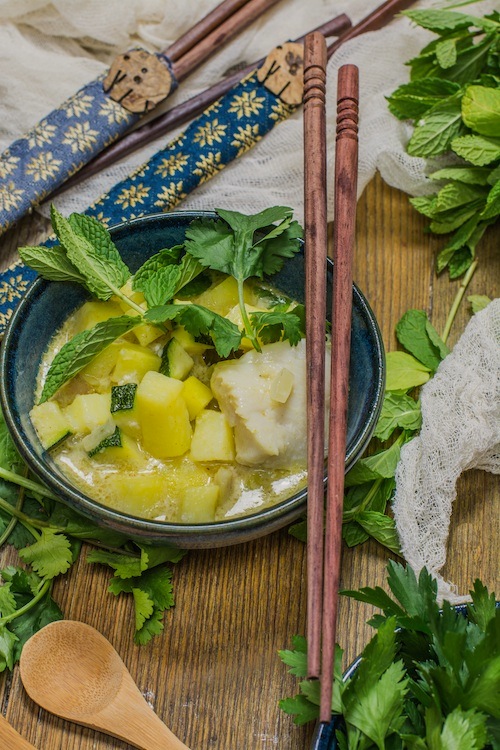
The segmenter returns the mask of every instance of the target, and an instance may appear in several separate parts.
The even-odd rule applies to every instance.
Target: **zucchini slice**
[[[162,354],[162,360],[160,368],[160,373],[167,376],[180,380],[184,380],[194,366],[194,360],[185,350],[176,338],[172,338],[166,345]]]
[[[113,386],[111,390],[111,405],[110,410],[112,414],[123,411],[128,411],[134,408],[137,385],[136,383],[127,383],[125,384]]]

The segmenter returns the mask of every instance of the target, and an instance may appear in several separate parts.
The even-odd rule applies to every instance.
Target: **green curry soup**
[[[195,337],[173,321],[159,326],[143,322],[108,346],[48,400],[33,407],[31,417],[43,446],[51,451],[60,469],[76,487],[101,503],[136,516],[181,523],[205,523],[248,514],[281,501],[306,484],[305,340],[292,347],[287,340],[264,345],[259,353],[245,337],[237,354],[222,362],[208,337]],[[137,314],[122,297],[113,297],[108,301],[90,300],[77,310],[55,335],[41,363],[38,385],[40,395],[50,364],[61,347],[76,334],[112,317]],[[234,322],[240,329],[244,328],[235,278],[218,274],[204,291],[182,303],[195,302]],[[245,306],[248,313],[270,309],[281,301],[272,288],[245,282]],[[145,307],[143,293],[132,290],[130,279],[121,291],[137,305]]]

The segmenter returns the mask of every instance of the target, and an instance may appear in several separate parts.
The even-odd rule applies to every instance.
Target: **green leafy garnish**
[[[405,748],[419,750],[497,747],[500,712],[498,697],[500,689],[500,608],[495,608],[495,597],[479,581],[475,581],[467,616],[451,607],[447,601],[438,606],[436,582],[424,568],[417,579],[412,569],[391,561],[388,565],[388,583],[392,596],[380,587],[340,592],[381,609],[383,613],[374,615],[368,623],[378,631],[362,652],[359,664],[350,677],[344,681],[336,667],[332,711],[343,718],[337,729],[337,742],[345,750],[373,750],[384,748]],[[317,719],[319,711],[318,682],[302,679],[298,696],[280,701],[280,707],[300,724]],[[294,675],[304,679],[307,673],[307,651],[304,639],[294,637],[293,650],[280,652],[280,657]]]
[[[497,12],[481,18],[449,10],[412,10],[405,13],[413,22],[437,34],[437,39],[425,47],[418,56],[410,61],[411,80],[394,91],[388,99],[390,110],[397,118],[414,120],[414,130],[407,147],[409,154],[429,159],[448,154],[453,158],[452,164],[436,171],[431,162],[430,177],[443,183],[437,194],[411,199],[413,206],[431,220],[430,231],[439,234],[453,234],[438,256],[437,263],[438,273],[448,267],[451,279],[460,276],[474,263],[477,246],[487,228],[497,220],[500,213],[500,194],[498,165],[500,158],[500,81],[499,72],[500,17]],[[456,165],[458,155],[464,162]]]
[[[302,233],[299,224],[292,220],[292,209],[284,207],[272,207],[257,214],[249,216],[238,212],[217,209],[217,213],[225,223],[216,220],[204,219],[193,222],[186,233],[186,251],[195,258],[202,266],[231,275],[236,279],[238,285],[239,305],[246,335],[256,350],[261,351],[258,337],[249,317],[244,302],[244,282],[251,277],[262,278],[266,275],[272,275],[281,269],[286,258],[291,258],[300,248],[298,240]]]

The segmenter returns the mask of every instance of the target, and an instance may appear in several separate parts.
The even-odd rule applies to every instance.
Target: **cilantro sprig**
[[[392,596],[380,587],[340,592],[381,609],[382,613],[373,616],[368,623],[378,631],[362,652],[360,661],[350,678],[343,681],[340,672],[341,650],[337,645],[332,712],[343,717],[343,722],[337,730],[338,747],[344,750],[374,750],[384,748],[406,748],[416,750],[485,748],[496,747],[500,723],[500,642],[498,636],[500,625],[500,608],[495,606],[495,597],[479,580],[475,581],[466,615],[446,602],[438,606],[436,581],[424,568],[417,578],[412,568],[390,561],[388,565],[388,584]],[[302,679],[298,696],[280,701],[280,707],[294,718],[295,723],[302,724],[317,718],[319,711],[319,682]],[[305,679],[307,672],[307,647],[304,639],[295,637],[293,650],[280,652],[280,657],[294,675]]]
[[[408,154],[429,159],[429,178],[436,182],[437,189],[432,194],[411,199],[412,205],[430,220],[430,232],[451,236],[437,257],[438,273],[448,267],[451,278],[460,277],[475,262],[476,248],[487,228],[496,222],[500,214],[500,14],[496,11],[481,18],[449,10],[428,9],[408,11],[404,14],[418,25],[436,34],[437,38],[425,47],[418,56],[409,61],[411,80],[397,89],[388,97],[389,109],[398,119],[414,121],[414,129],[407,146]],[[437,157],[449,157],[449,164],[436,166],[433,161]]]

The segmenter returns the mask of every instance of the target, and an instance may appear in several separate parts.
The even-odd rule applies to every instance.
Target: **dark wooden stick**
[[[178,82],[186,77],[207,58],[213,54],[233,37],[241,32],[257,18],[276,4],[280,0],[250,0],[199,42],[173,64],[173,69]]]
[[[337,99],[337,127],[334,190],[334,239],[333,258],[334,264],[332,310],[332,336],[327,503],[325,534],[324,577],[320,721],[328,722],[331,718],[332,687],[340,570],[347,421],[352,303],[352,273],[355,233],[358,162],[358,105],[359,93],[358,68],[353,65],[344,65],[339,69]]]
[[[366,32],[378,30],[388,24],[397,13],[402,11],[414,4],[415,0],[388,0],[348,30],[335,42],[328,47],[328,60],[332,56],[339,47],[347,41]]]
[[[156,117],[109,146],[60,186],[49,197],[54,198],[68,189],[99,172],[154,140],[195,117],[205,110],[208,106],[226,93],[244,77],[260,66],[265,60],[261,59],[233,73],[202,92],[163,114]],[[313,30],[320,31],[325,37],[334,36],[342,32],[351,25],[350,20],[345,14],[341,14]],[[304,40],[306,36],[298,38],[299,42]]]
[[[318,32],[306,35],[304,50],[304,92],[303,96],[304,152],[305,267],[307,411],[308,481],[307,522],[307,616],[308,673],[309,678],[319,678],[321,661],[321,621],[323,586],[324,459],[325,435],[325,366],[327,223],[326,146],[326,75],[327,51],[325,37]]]
[[[250,0],[224,0],[196,24],[163,51],[173,63],[185,54],[211,32],[219,26],[229,17]]]

